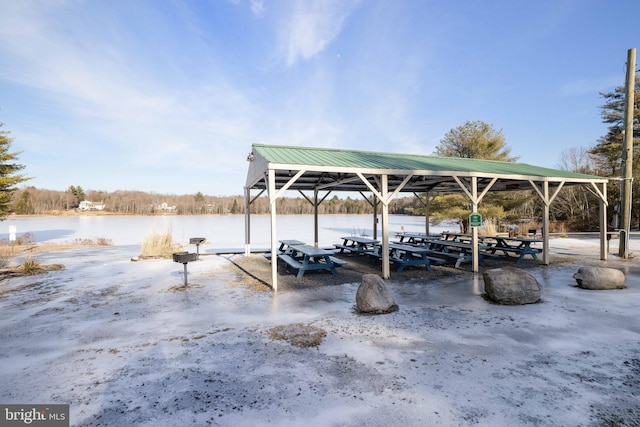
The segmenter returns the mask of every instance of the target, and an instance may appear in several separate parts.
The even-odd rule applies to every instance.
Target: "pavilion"
[[[607,187],[608,178],[529,165],[524,163],[404,154],[307,147],[254,144],[248,158],[249,166],[245,188],[245,255],[250,254],[250,204],[266,191],[269,199],[271,220],[272,288],[277,291],[277,258],[276,201],[287,191],[297,191],[314,206],[315,245],[318,246],[318,206],[334,191],[373,194],[374,216],[381,206],[382,231],[382,278],[390,278],[388,213],[390,202],[401,193],[424,194],[463,194],[469,199],[472,212],[476,212],[484,196],[490,191],[511,191],[534,190],[543,202],[543,264],[549,265],[549,207],[563,187],[581,185],[590,190],[600,200],[600,258],[606,261]],[[479,272],[478,229],[472,226],[472,270]],[[425,204],[427,234],[429,221],[428,204]],[[258,190],[258,195],[252,195],[252,190]]]

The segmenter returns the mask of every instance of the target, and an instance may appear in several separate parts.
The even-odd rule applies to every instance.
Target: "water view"
[[[20,238],[28,232],[37,243],[68,243],[78,239],[109,239],[115,245],[139,245],[152,232],[163,233],[170,230],[176,243],[188,243],[191,237],[205,237],[209,248],[244,248],[244,215],[215,215],[213,216],[73,216],[69,217],[59,216],[10,218],[0,223],[0,239],[9,239],[11,227],[15,227],[16,237]],[[350,235],[373,236],[373,215],[320,215],[319,220],[319,244],[323,246],[338,242],[341,236]],[[277,239],[296,239],[312,243],[314,239],[313,215],[290,215],[277,217]],[[270,246],[270,217],[266,215],[251,215],[251,244],[254,248]],[[405,231],[425,232],[425,218],[417,216],[390,215],[389,222],[390,233],[395,233],[403,227]],[[431,226],[429,231],[434,232],[457,229],[456,223],[442,223],[437,226]],[[381,236],[381,218],[378,227],[378,236]]]

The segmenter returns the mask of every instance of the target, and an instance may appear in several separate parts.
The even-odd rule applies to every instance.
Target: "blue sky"
[[[209,0],[90,0],[30,1],[0,0],[0,120],[15,139],[11,149],[22,152],[19,159],[36,188],[65,190],[72,185],[88,190],[136,190],[160,193],[223,195],[242,194],[248,165],[246,158],[253,143],[308,146],[423,154],[432,154],[445,133],[469,120],[482,120],[503,131],[508,144],[523,163],[558,168],[564,149],[592,146],[607,130],[600,117],[600,93],[624,85],[627,50],[640,45],[640,3],[636,0],[459,0],[455,1],[349,0]]]

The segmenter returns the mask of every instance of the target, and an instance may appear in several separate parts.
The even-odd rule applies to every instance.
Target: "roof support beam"
[[[551,197],[545,196],[545,194],[533,180],[529,180],[532,187],[538,194],[544,203],[548,206],[552,203],[563,187],[566,181],[559,181],[558,186],[554,192]],[[548,186],[549,182],[547,181],[543,181],[543,184],[546,183],[548,191]]]
[[[275,193],[275,171],[271,169],[269,171],[269,178],[268,182],[270,188],[273,183],[274,195],[273,194],[274,200],[278,198],[306,172],[306,170],[300,170],[290,179],[283,185],[277,193]],[[269,193],[270,200],[272,196],[271,190]]]
[[[355,182],[359,181],[359,177],[350,177],[352,178],[347,178],[335,181],[335,182],[319,185],[316,188],[320,190],[329,189],[353,182]]]

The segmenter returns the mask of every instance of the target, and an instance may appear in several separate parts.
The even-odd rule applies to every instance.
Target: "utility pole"
[[[624,259],[629,258],[629,238],[631,218],[632,192],[632,188],[633,176],[632,172],[633,160],[633,132],[634,110],[635,80],[636,48],[628,49],[627,71],[626,76],[625,95],[624,126],[624,138],[622,152],[622,170],[621,193],[621,220],[619,252],[619,256]]]

